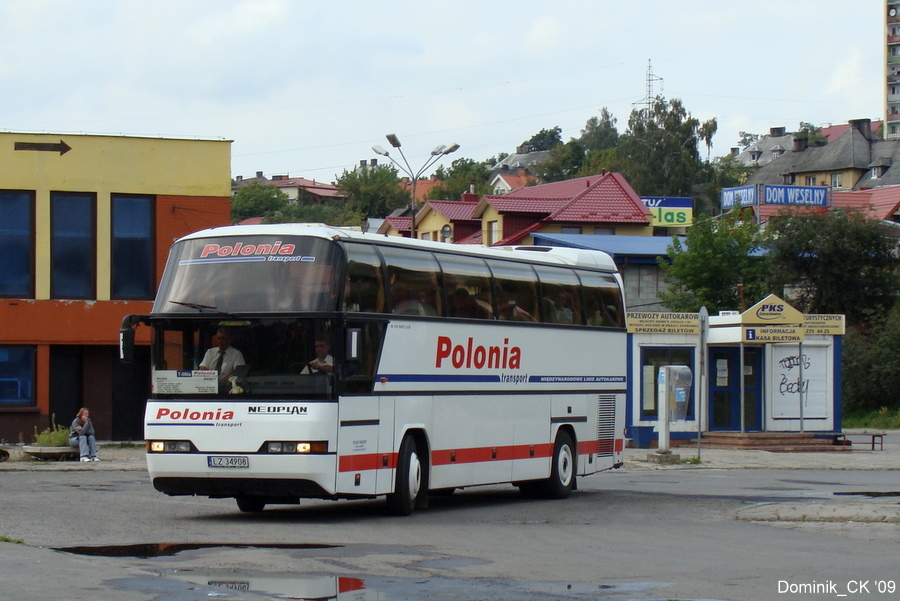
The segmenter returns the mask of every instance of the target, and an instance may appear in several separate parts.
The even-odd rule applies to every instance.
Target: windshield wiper
[[[171,300],[167,302],[194,309],[201,313],[204,309],[216,311],[219,309],[217,307],[195,303],[183,302]]]

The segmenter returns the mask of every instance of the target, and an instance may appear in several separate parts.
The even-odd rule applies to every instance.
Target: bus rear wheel
[[[387,504],[389,512],[394,515],[403,516],[408,516],[412,514],[416,505],[416,501],[421,491],[423,477],[423,469],[418,456],[416,443],[412,435],[406,435],[400,447],[395,478],[395,492],[387,496]]]
[[[243,496],[239,497],[235,497],[239,510],[243,512],[254,513],[258,513],[263,511],[266,504],[264,499],[259,497],[247,496]]]
[[[572,436],[566,430],[562,430],[557,434],[552,461],[550,478],[539,483],[539,489],[542,497],[553,499],[560,499],[567,498],[574,487],[576,471],[577,454]]]

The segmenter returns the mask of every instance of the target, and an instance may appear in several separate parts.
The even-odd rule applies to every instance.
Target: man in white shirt
[[[231,337],[227,328],[219,328],[216,337],[217,346],[211,348],[207,350],[201,363],[198,369],[205,370],[214,369],[218,371],[218,377],[220,389],[229,385],[228,379],[233,373],[235,368],[245,364],[242,352],[231,346]]]
[[[316,339],[315,346],[316,358],[309,362],[302,370],[300,374],[332,373],[334,369],[334,362],[333,357],[329,354],[330,348],[327,342],[323,339]]]

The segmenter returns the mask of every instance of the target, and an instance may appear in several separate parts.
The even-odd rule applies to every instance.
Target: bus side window
[[[398,314],[428,316],[435,316],[441,313],[441,297],[438,285],[439,266],[431,252],[391,248],[381,248],[388,272],[391,300],[391,311]]]
[[[347,279],[345,286],[343,304],[343,310],[353,312],[372,312],[379,313],[384,312],[384,288],[381,267],[381,260],[374,248],[366,245],[352,244],[346,244],[348,254]]]
[[[528,265],[510,262],[490,261],[489,265],[493,273],[496,290],[495,295],[497,302],[497,317],[501,320],[538,322],[537,285],[537,278],[532,268]]]
[[[582,271],[577,271],[582,283],[585,299],[586,316],[588,325],[610,327],[624,327],[624,313],[621,292],[614,277],[608,274]]]
[[[542,309],[542,322],[549,323],[582,324],[581,302],[578,279],[573,270],[539,265],[534,267],[541,281]]]
[[[491,283],[490,271],[482,258],[439,254],[438,259],[443,271],[443,279],[444,291],[447,301],[445,315],[449,317],[487,319],[493,319]]]

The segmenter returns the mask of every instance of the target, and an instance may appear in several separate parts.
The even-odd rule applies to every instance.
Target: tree
[[[544,182],[554,182],[572,178],[577,175],[585,159],[585,152],[579,140],[572,139],[567,143],[555,146],[549,152],[549,158],[533,166],[534,174]]]
[[[600,117],[594,116],[588,119],[583,130],[581,130],[581,136],[579,141],[586,152],[615,148],[619,142],[619,134],[616,128],[617,121],[605,107],[600,110]]]
[[[741,131],[739,133],[740,138],[738,142],[737,141],[738,146],[745,149],[748,148],[757,142],[760,138],[760,134],[753,134]]]
[[[352,171],[345,170],[337,182],[338,189],[346,196],[346,210],[357,214],[363,219],[374,217],[382,218],[387,216],[396,209],[410,204],[410,194],[400,186],[400,181],[396,168],[388,165],[377,165],[373,166],[362,166]]]
[[[323,223],[336,226],[362,226],[365,222],[365,218],[360,214],[350,209],[346,206],[324,205],[317,204],[313,205],[290,204],[285,207],[266,216],[265,222],[270,223]]]
[[[456,200],[460,199],[462,194],[468,193],[473,185],[475,194],[487,194],[491,192],[489,184],[490,171],[485,162],[478,162],[472,159],[460,158],[452,161],[450,169],[444,169],[442,165],[437,169],[435,174],[438,179],[442,180],[442,184],[431,189],[426,196],[427,199],[447,199]]]
[[[551,129],[543,129],[522,144],[528,146],[534,151],[547,151],[556,146],[562,144],[561,132],[562,133],[561,127],[557,126]]]
[[[752,168],[740,162],[729,153],[723,157],[716,158],[703,164],[699,183],[694,188],[691,195],[695,200],[695,209],[701,215],[713,215],[719,213],[721,190],[727,188],[741,186],[752,172]]]
[[[800,122],[798,131],[793,133],[794,137],[798,139],[806,139],[809,147],[827,145],[827,138],[820,133],[820,128],[808,122]]]
[[[752,219],[743,219],[740,211],[732,211],[718,218],[699,219],[688,231],[684,244],[676,237],[667,251],[671,262],[658,258],[664,279],[669,285],[668,290],[659,292],[664,305],[672,311],[694,312],[704,305],[711,314],[724,310],[739,310],[743,308],[741,298],[755,299],[762,298],[768,294],[767,281],[768,262],[765,257],[757,256],[763,242],[761,230]]]
[[[632,112],[627,130],[618,149],[618,156],[622,162],[622,172],[638,194],[678,196],[688,195],[701,172],[701,163],[698,148],[702,132],[715,131],[715,119],[704,123],[690,116],[679,99],[668,101],[658,96],[649,109],[637,109]]]
[[[900,404],[900,378],[896,377],[897,364],[900,360],[900,306],[895,306],[883,322],[870,329],[848,328],[844,341],[842,360],[844,378],[843,383],[843,406],[847,412],[861,412],[890,407],[897,408]]]
[[[274,185],[264,184],[254,181],[240,188],[234,193],[231,203],[231,219],[233,224],[250,217],[263,217],[271,213],[285,208],[288,204],[288,196]]]
[[[893,304],[898,290],[898,282],[894,271],[897,264],[894,254],[897,246],[896,238],[888,237],[877,221],[867,219],[858,213],[832,211],[826,214],[810,213],[799,215],[783,213],[769,221],[767,245],[773,266],[772,284],[785,289],[784,298],[805,313],[828,313],[845,314],[849,323],[862,323],[869,320],[882,318]]]

